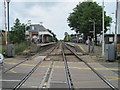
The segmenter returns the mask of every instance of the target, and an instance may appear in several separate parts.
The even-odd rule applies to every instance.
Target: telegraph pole
[[[117,55],[117,23],[118,19],[117,21],[118,13],[118,0],[116,0],[116,14],[115,19],[116,17],[115,28],[115,34],[114,39],[115,51],[115,58]]]
[[[8,45],[10,43],[9,38],[9,28],[10,30],[9,26],[10,27],[9,23],[10,25],[9,18],[9,5],[11,0],[6,0],[7,4],[7,15],[8,19],[7,17],[8,21]]]
[[[4,21],[5,25],[4,23],[5,33],[6,44],[6,46],[8,42],[7,41],[7,31],[6,18],[6,1],[4,0]]]

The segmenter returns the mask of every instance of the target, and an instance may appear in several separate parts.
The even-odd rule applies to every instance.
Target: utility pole
[[[9,38],[9,28],[10,30],[9,25],[10,27],[9,22],[9,4],[11,0],[6,0],[7,4],[7,15],[8,19],[7,17],[8,21],[8,45],[10,43]]]
[[[93,47],[92,52],[94,53],[95,41],[95,21],[93,21]]]
[[[118,13],[118,0],[116,0],[116,14],[115,19],[116,17],[115,28],[115,34],[114,39],[115,51],[115,56],[117,56],[117,19],[118,15],[117,17]]]
[[[6,18],[6,1],[4,0],[4,21],[5,25],[4,23],[5,28],[4,26],[5,30],[5,34],[6,46],[8,42],[7,41],[7,31]]]
[[[102,2],[102,55],[104,58],[105,54],[105,47],[104,34],[104,0]]]

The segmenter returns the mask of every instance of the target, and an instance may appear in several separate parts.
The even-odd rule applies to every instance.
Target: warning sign
[[[117,51],[120,52],[120,43],[118,44],[117,45]]]

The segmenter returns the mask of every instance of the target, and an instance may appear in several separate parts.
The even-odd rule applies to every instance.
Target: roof
[[[42,25],[36,24],[32,24],[34,25],[30,25],[30,29],[27,31],[32,32],[36,32],[43,31],[47,31],[47,29]]]
[[[0,30],[0,37],[4,36],[3,33],[4,32],[6,32],[4,30]]]
[[[45,34],[48,35],[53,36],[50,32],[46,31],[44,32],[39,32],[40,35],[44,34],[45,36]]]

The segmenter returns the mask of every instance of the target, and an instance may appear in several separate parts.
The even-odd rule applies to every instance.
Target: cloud
[[[78,2],[89,1],[93,1],[102,2],[103,0],[11,0],[11,2]],[[105,3],[106,2],[116,2],[116,0],[104,0]],[[3,2],[5,0],[1,0],[0,2]],[[120,0],[119,0],[119,1],[120,1]]]
[[[30,19],[32,23],[36,23],[43,22],[43,25],[48,29],[50,29],[56,34],[59,39],[63,39],[64,37],[64,32],[73,33],[70,29],[67,24],[67,18],[70,12],[72,12],[72,10],[78,2],[58,2],[60,3],[56,2],[36,2],[38,3],[34,2],[35,3],[27,2],[11,2],[10,5],[10,26],[12,27],[14,24],[15,19],[18,18],[20,19],[21,23],[23,23],[27,24],[27,21]],[[1,24],[0,28],[4,29],[4,22],[3,5],[1,11],[3,15],[1,16],[0,17],[0,21],[1,19],[0,24]]]
[[[68,17],[70,12],[72,12],[72,9],[80,2],[25,2],[25,0],[22,2],[22,0],[18,0],[21,1],[21,2],[14,2],[14,0],[12,0],[10,4],[10,25],[13,26],[14,20],[17,18],[19,18],[21,22],[26,24],[28,20],[31,20],[32,23],[36,23],[43,22],[43,24],[47,29],[51,29],[57,36],[59,39],[63,39],[64,35],[64,32],[68,32],[70,34],[75,32],[71,31],[67,24],[67,17]],[[108,10],[107,8],[108,15],[111,12],[115,11],[114,10],[112,6],[112,9],[110,10],[110,7],[109,8]],[[4,22],[3,17],[0,16],[0,20],[1,19],[1,17]],[[106,6],[109,6],[111,5],[108,5],[106,3]],[[1,24],[1,25],[3,29],[3,25]],[[0,23],[1,23],[3,22],[0,21]],[[80,1],[82,0],[78,0]],[[110,11],[112,10],[114,11]],[[100,4],[101,6],[101,3]]]
[[[25,7],[27,6],[21,5],[24,6],[20,8],[19,4],[18,6],[17,4],[18,8],[17,6],[16,10],[14,10],[10,13],[12,13],[12,16],[11,16],[14,21],[17,17],[18,18],[22,21],[21,22],[27,23],[27,19],[28,21],[29,19],[33,22],[31,23],[36,23],[43,22],[43,24],[47,29],[51,29],[57,36],[59,39],[63,39],[64,35],[64,32],[72,33],[70,29],[67,24],[67,18],[69,14],[75,6],[78,3],[74,2],[75,3],[68,2],[70,3],[66,2],[60,2],[62,3],[58,3],[54,4],[53,2],[53,6],[51,5],[49,6],[47,2],[46,5],[47,6],[42,6],[41,3],[37,4],[34,4],[28,7],[30,8]],[[14,4],[13,7],[10,9],[15,8]],[[28,3],[24,3],[25,5]],[[23,11],[24,9],[24,13]]]

